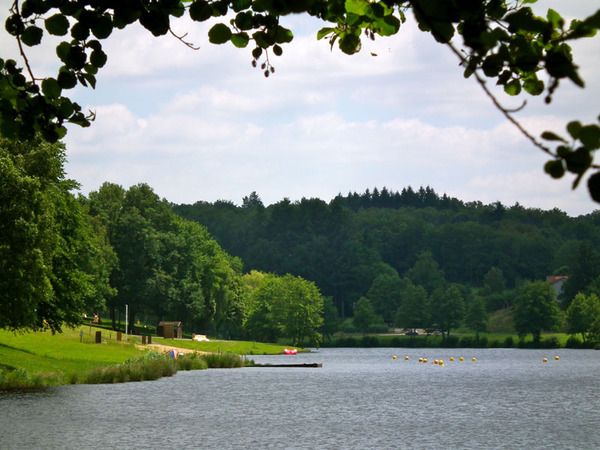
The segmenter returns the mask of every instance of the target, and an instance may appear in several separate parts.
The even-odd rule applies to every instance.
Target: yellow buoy
[[[423,359],[423,362],[426,363],[428,362],[427,359]]]
[[[438,364],[440,365],[444,365],[444,364],[443,360],[439,360]]]
[[[547,358],[543,358],[543,362],[546,363],[547,362]]]
[[[559,361],[557,360],[559,360],[559,356],[555,356],[555,360]]]
[[[452,357],[449,358],[450,361],[454,361],[454,358]]]
[[[398,358],[394,355],[393,358],[394,360]]]
[[[434,364],[438,364],[440,362],[438,360],[434,360]]]
[[[409,357],[407,356],[406,355],[404,359],[406,360],[409,360]]]
[[[474,362],[476,362],[477,361],[475,357],[473,357],[472,360]]]
[[[464,359],[465,358],[461,357],[460,356],[459,361],[464,361]]]
[[[423,362],[423,358],[419,358],[419,362]]]

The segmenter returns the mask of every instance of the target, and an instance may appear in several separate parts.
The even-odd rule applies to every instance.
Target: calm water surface
[[[181,372],[173,377],[150,382],[92,386],[86,385],[57,387],[34,393],[0,394],[0,449],[171,448],[243,449],[250,448],[294,449],[437,448],[476,449],[600,449],[600,352],[579,350],[461,349],[322,349],[317,352],[292,356],[254,356],[254,361],[263,363],[322,362],[323,368],[250,368]],[[419,357],[444,360],[444,367],[418,362]]]

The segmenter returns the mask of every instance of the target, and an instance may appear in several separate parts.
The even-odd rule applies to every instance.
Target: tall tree
[[[361,297],[357,302],[354,308],[354,312],[353,321],[355,327],[362,332],[366,333],[368,329],[376,320],[376,314],[371,303],[369,299],[365,297]]]
[[[532,282],[525,282],[518,290],[514,306],[514,314],[515,328],[521,338],[530,333],[531,333],[535,342],[540,342],[541,331],[551,331],[557,329],[560,324],[560,310],[556,301],[554,291],[550,284],[544,281],[536,281]]]
[[[571,262],[568,274],[569,276],[563,287],[561,298],[565,307],[567,307],[578,292],[585,292],[587,287],[591,284],[596,277],[600,276],[600,254],[596,251],[591,242],[587,241],[581,241],[576,256]]]
[[[406,277],[410,279],[414,283],[412,284],[423,286],[430,295],[434,290],[443,288],[446,283],[445,275],[433,257],[432,252],[422,252],[413,267],[407,272]]]
[[[452,285],[447,288],[438,288],[431,294],[429,303],[431,318],[432,321],[442,333],[442,336],[450,334],[450,330],[460,325],[464,319],[465,311],[465,301],[460,289],[457,285]]]
[[[338,311],[331,297],[325,297],[323,305],[323,323],[320,330],[324,340],[331,340],[334,334],[338,331],[340,326],[339,315]]]
[[[428,296],[426,290],[421,286],[416,286],[408,281],[406,286],[402,293],[402,301],[396,313],[395,320],[395,325],[407,329],[414,330],[417,328],[426,328],[430,323],[430,316],[428,308]]]
[[[368,291],[367,296],[371,302],[376,313],[382,316],[386,323],[391,324],[394,322],[394,315],[400,305],[404,290],[407,284],[406,280],[401,278],[395,273],[393,274],[382,274],[376,277]]]
[[[0,139],[0,327],[12,330],[32,330],[49,329],[53,332],[60,331],[64,325],[76,326],[89,305],[101,306],[113,293],[106,276],[114,262],[110,248],[105,243],[104,230],[87,219],[85,211],[70,192],[77,187],[76,183],[65,178],[64,168],[65,150],[61,144],[49,144],[37,137],[29,142],[18,142]]]
[[[479,333],[487,331],[489,317],[486,311],[486,307],[484,299],[481,297],[477,296],[470,303],[465,319],[465,325],[476,333],[476,340],[479,341]]]
[[[573,299],[566,312],[567,332],[573,335],[579,333],[581,334],[584,343],[587,341],[590,334],[596,321],[600,320],[600,300],[596,295],[592,294],[587,296],[582,293],[578,293]]]

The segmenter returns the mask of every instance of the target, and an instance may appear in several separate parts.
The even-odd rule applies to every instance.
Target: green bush
[[[341,324],[340,325],[340,330],[344,333],[356,333],[357,331],[356,327],[355,327],[351,318],[346,318],[348,319],[343,320]]]
[[[143,356],[133,359],[128,360],[121,364],[96,368],[88,372],[78,379],[78,382],[86,384],[118,383],[132,381],[155,380],[165,376],[173,376],[177,371],[177,365],[175,360],[164,355],[152,352],[147,352]]]
[[[547,338],[543,340],[542,339],[541,345],[543,348],[550,349],[554,349],[559,348],[561,347],[560,342],[556,336],[551,336]]]
[[[360,340],[361,347],[368,348],[375,347],[379,347],[379,340],[377,337],[371,336],[365,336]]]
[[[232,353],[224,353],[220,354],[212,353],[199,356],[206,362],[208,368],[235,368],[243,366],[243,362],[241,358],[237,355]]]
[[[585,348],[584,344],[580,339],[575,336],[571,335],[567,340],[565,344],[565,348],[580,349]]]
[[[442,341],[442,346],[448,348],[454,348],[458,347],[459,339],[457,336],[446,336]]]
[[[504,340],[504,347],[506,348],[510,348],[514,347],[514,338],[511,336],[507,336]]]
[[[389,327],[386,324],[382,323],[376,323],[369,325],[369,326],[367,330],[368,333],[386,333],[389,331]]]
[[[177,360],[177,370],[203,370],[208,368],[208,365],[204,357],[203,357],[198,353],[193,353],[180,356]]]
[[[472,336],[463,336],[460,340],[459,347],[466,348],[471,348],[475,347],[475,342],[476,344],[475,338]]]
[[[340,338],[334,341],[334,346],[337,347],[348,347],[353,348],[358,347],[358,343],[356,339],[352,337],[343,337],[345,338]]]
[[[40,374],[31,374],[22,369],[14,369],[0,367],[0,390],[14,390],[37,389],[51,383],[47,382],[54,377],[45,377]]]

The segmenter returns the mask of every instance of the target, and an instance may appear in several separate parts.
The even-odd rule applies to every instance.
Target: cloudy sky
[[[201,48],[195,52],[171,36],[156,39],[138,25],[115,33],[103,44],[110,60],[100,72],[96,90],[77,88],[71,94],[82,106],[95,111],[98,117],[90,129],[70,127],[66,139],[69,176],[79,182],[84,195],[108,181],[127,187],[140,182],[148,183],[159,195],[176,204],[225,199],[240,205],[242,198],[255,190],[267,205],[286,198],[317,197],[328,201],[336,195],[375,187],[398,191],[405,187],[431,186],[436,191],[468,201],[514,203],[545,209],[558,208],[572,215],[586,214],[598,208],[590,199],[584,185],[572,192],[571,176],[556,182],[542,172],[547,157],[529,143],[495,109],[473,79],[464,79],[454,54],[417,29],[410,17],[397,36],[364,43],[362,53],[348,57],[315,36],[322,23],[295,15],[284,22],[296,34],[293,43],[284,46],[284,55],[271,60],[277,72],[268,78],[251,66],[250,49],[236,49],[231,45],[215,46],[207,42],[208,25],[181,20],[173,24],[174,30]],[[565,124],[574,118],[586,123],[596,121],[600,91],[600,61],[597,57],[600,37],[574,45],[575,56],[587,85],[584,91],[564,82],[549,107],[539,99],[528,99],[528,106],[516,116],[536,137],[546,130],[563,132]],[[540,0],[538,10],[541,15],[551,6],[566,18],[583,17],[595,11],[595,0]],[[52,45],[29,51],[37,74],[44,75],[56,64]],[[4,31],[0,35],[0,55],[17,57],[16,45]],[[505,105],[518,106],[523,101],[501,96]]]

